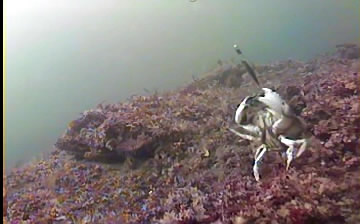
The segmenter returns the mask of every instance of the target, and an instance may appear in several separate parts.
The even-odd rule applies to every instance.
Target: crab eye
[[[237,104],[236,108],[238,108],[240,105],[241,104]]]

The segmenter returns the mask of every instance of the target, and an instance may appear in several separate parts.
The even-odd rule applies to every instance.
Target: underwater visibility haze
[[[360,131],[359,73],[360,67],[360,0],[249,1],[189,0],[162,1],[158,0],[85,0],[73,1],[13,0],[5,3],[6,33],[5,154],[6,172],[3,176],[3,217],[10,223],[211,223],[215,224],[276,223],[360,223],[359,135]]]
[[[78,116],[80,112],[93,107],[101,102],[118,102],[126,99],[133,94],[144,94],[144,88],[151,90],[168,90],[181,86],[216,66],[217,60],[229,60],[236,57],[232,48],[234,43],[238,43],[254,63],[265,63],[288,58],[307,60],[317,55],[331,51],[336,44],[359,41],[359,1],[353,0],[340,1],[332,0],[324,2],[320,0],[310,1],[220,1],[211,0],[191,2],[186,0],[168,1],[151,0],[147,1],[72,1],[50,2],[40,0],[28,1],[15,0],[6,2],[7,78],[6,89],[6,164],[9,169],[20,161],[24,162],[43,152],[51,150],[56,138],[60,136],[69,121]]]

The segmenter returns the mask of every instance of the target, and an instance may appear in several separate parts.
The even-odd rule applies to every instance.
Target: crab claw
[[[247,102],[250,97],[248,95],[238,106],[236,112],[235,117],[235,121],[238,125],[240,123],[243,118],[244,114],[244,111],[247,106],[248,106]]]

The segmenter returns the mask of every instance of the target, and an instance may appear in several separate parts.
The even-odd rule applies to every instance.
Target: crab
[[[268,88],[261,88],[260,92],[252,96],[247,96],[237,107],[235,115],[235,122],[242,130],[239,132],[233,129],[229,129],[241,138],[260,143],[260,146],[255,150],[253,172],[256,181],[260,181],[259,167],[266,153],[270,151],[277,151],[286,154],[286,170],[288,170],[292,161],[302,155],[304,151],[306,151],[310,143],[310,134],[307,130],[307,126],[303,119],[295,114],[289,106],[276,91]]]

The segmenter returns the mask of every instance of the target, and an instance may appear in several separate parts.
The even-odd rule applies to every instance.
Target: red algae
[[[269,171],[258,184],[252,176],[252,148],[247,142],[240,142],[227,128],[233,125],[234,107],[256,86],[244,80],[239,88],[231,88],[219,83],[207,89],[201,81],[201,89],[194,84],[176,91],[148,96],[136,96],[125,103],[118,104],[100,105],[95,109],[84,112],[81,117],[71,122],[65,133],[56,143],[57,148],[48,159],[34,162],[13,171],[6,179],[7,195],[3,194],[3,205],[7,205],[6,216],[10,223],[359,223],[360,195],[360,178],[358,174],[360,162],[358,143],[360,129],[359,98],[359,74],[351,68],[360,60],[352,53],[347,54],[342,46],[341,52],[317,58],[309,62],[286,61],[256,66],[261,74],[259,82],[277,89],[289,102],[298,114],[306,120],[313,135],[313,143],[310,149],[294,162],[293,166],[287,173],[284,166],[269,157],[265,159],[264,168]],[[123,165],[124,160],[129,162],[122,166],[108,165],[115,162]],[[68,157],[67,153],[74,155],[76,159]]]

